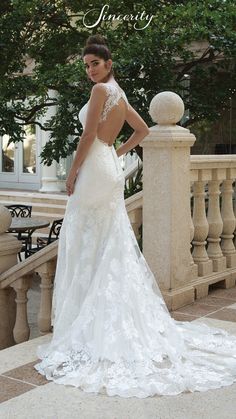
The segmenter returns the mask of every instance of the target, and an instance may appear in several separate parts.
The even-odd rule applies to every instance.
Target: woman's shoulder
[[[92,88],[91,93],[104,94],[105,91],[106,93],[106,89],[105,85],[104,87],[105,83],[99,82],[100,83],[96,83]]]
[[[92,90],[99,91],[116,91],[123,92],[122,88],[117,84],[119,83],[102,82],[98,82],[93,86]]]
[[[124,95],[124,91],[120,88],[118,84],[116,85],[112,83],[104,82],[98,82],[100,83],[96,83],[92,88],[91,95],[92,96],[100,97],[102,101],[103,100],[115,101],[119,100],[120,97]]]
[[[102,101],[104,101],[104,108],[101,115],[101,121],[105,120],[108,113],[115,105],[118,105],[120,98],[123,98],[127,104],[127,108],[129,108],[129,103],[125,93],[122,88],[117,84],[119,83],[107,82],[99,82],[94,85],[92,89],[92,95],[94,95]]]

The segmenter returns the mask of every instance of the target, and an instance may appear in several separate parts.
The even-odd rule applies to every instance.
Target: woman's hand
[[[77,177],[77,175],[73,173],[69,173],[69,174],[66,181],[66,187],[67,195],[70,196],[74,191],[74,187],[75,181]]]

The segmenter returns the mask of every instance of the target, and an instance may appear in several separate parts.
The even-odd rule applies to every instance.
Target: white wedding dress
[[[123,194],[124,190],[124,174],[114,148],[96,138],[91,147],[77,178],[74,192],[68,199],[64,221],[60,233],[57,267],[54,285],[52,315],[53,333],[51,341],[38,347],[37,354],[41,361],[34,366],[38,372],[56,383],[78,387],[86,392],[104,393],[110,396],[135,397],[142,398],[155,395],[176,395],[183,392],[204,391],[230,385],[236,381],[236,337],[221,329],[209,327],[199,323],[175,321],[170,315],[154,277],[140,251],[126,211]],[[125,93],[115,85],[106,82],[107,98],[100,120],[105,120],[108,113],[118,102],[121,97],[128,103]],[[88,103],[81,109],[79,117],[84,127]]]

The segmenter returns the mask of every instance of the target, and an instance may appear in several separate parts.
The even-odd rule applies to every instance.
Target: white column
[[[41,177],[41,185],[40,192],[60,192],[61,190],[60,183],[57,178],[57,174],[56,176],[57,170],[56,161],[52,161],[54,162],[50,166],[42,165]],[[43,117],[42,121],[43,126],[51,117],[55,115],[57,110],[55,106],[49,106],[46,113]],[[41,136],[41,147],[43,148],[45,145],[50,139],[50,131],[43,131],[42,129]],[[53,99],[57,97],[57,92],[51,89],[47,92],[49,93],[49,97]]]
[[[149,111],[154,122],[159,124],[150,128],[150,133],[140,144],[143,148],[143,253],[150,267],[154,274],[169,308],[174,308],[194,301],[194,289],[191,283],[194,274],[192,270],[191,261],[189,256],[190,234],[190,148],[195,141],[195,136],[186,129],[176,125],[184,113],[184,105],[182,99],[176,94],[172,92],[163,92],[158,94],[152,99]]]

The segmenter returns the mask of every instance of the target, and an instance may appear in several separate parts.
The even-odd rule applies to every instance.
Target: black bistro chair
[[[53,221],[50,229],[48,237],[38,237],[37,240],[37,246],[33,248],[30,243],[29,245],[26,245],[26,248],[25,257],[28,257],[33,254],[40,250],[59,238],[60,230],[62,225],[63,219],[62,217],[61,219],[57,219]]]
[[[14,217],[20,217],[24,218],[31,217],[32,209],[32,205],[14,204],[10,205],[5,205],[6,209],[7,207],[11,213],[11,216]]]
[[[12,204],[10,205],[5,205],[5,206],[10,212],[12,217],[18,217],[26,218],[31,217],[32,209],[32,205],[16,204]],[[31,236],[29,232],[27,233],[23,233],[19,232],[16,236],[18,240],[22,241],[23,243],[21,250],[18,254],[19,260],[22,261],[20,252],[25,252],[26,248],[26,244],[27,242],[27,247],[30,247],[32,243],[31,240]]]

